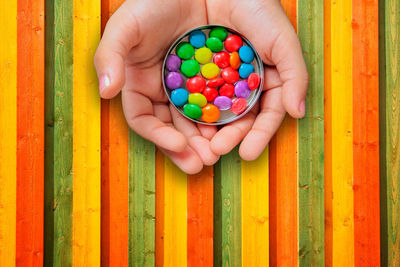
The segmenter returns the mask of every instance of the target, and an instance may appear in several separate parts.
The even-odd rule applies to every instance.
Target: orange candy
[[[238,52],[233,52],[232,54],[231,52],[230,60],[230,64],[233,69],[238,69],[240,66],[241,62],[240,57]]]
[[[216,122],[218,119],[220,115],[220,111],[215,105],[211,104],[208,104],[202,108],[203,115],[201,117],[203,121],[209,123]]]

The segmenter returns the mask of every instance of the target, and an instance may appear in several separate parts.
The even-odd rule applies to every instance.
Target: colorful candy
[[[226,50],[230,52],[234,52],[239,50],[243,43],[242,38],[236,35],[231,35],[227,37],[224,43],[225,47]]]
[[[235,98],[232,102],[231,111],[236,114],[241,114],[247,107],[247,102],[245,98]]]
[[[251,93],[251,91],[248,86],[248,83],[245,81],[240,81],[235,84],[234,92],[237,97],[245,98],[249,97]]]
[[[186,104],[188,100],[188,95],[189,97],[188,91],[182,88],[180,88],[172,91],[171,96],[171,100],[173,104],[179,107],[180,107]]]
[[[230,64],[233,69],[237,69],[239,68],[241,63],[239,53],[237,52],[232,52],[230,56]]]
[[[223,41],[227,38],[228,34],[227,30],[225,28],[221,27],[216,27],[212,29],[209,34],[210,37],[215,37]]]
[[[200,48],[204,46],[206,42],[206,37],[204,33],[200,30],[197,30],[190,33],[189,37],[189,41],[193,47],[194,46],[196,48]]]
[[[187,60],[183,62],[181,66],[181,72],[187,77],[192,77],[198,74],[200,70],[200,66],[198,62],[195,60]]]
[[[185,42],[183,42],[179,44],[176,49],[177,55],[182,59],[189,59],[193,57],[195,50],[193,46],[189,43]]]
[[[196,106],[202,107],[206,105],[207,104],[207,100],[205,96],[203,94],[199,93],[192,93],[194,94],[190,94],[188,98],[188,102],[191,104],[198,105]]]
[[[208,79],[212,79],[218,76],[218,75],[220,71],[219,67],[214,63],[208,63],[204,65],[203,65],[201,69],[201,73],[203,76],[204,77]]]
[[[218,91],[214,88],[210,87],[206,87],[203,92],[202,92],[205,97],[206,98],[208,102],[213,102],[214,100],[218,95]]]
[[[244,63],[239,67],[239,76],[244,79],[248,78],[250,74],[254,72],[254,66],[250,64]]]
[[[166,76],[165,81],[166,86],[170,89],[175,89],[180,88],[183,83],[183,78],[181,74],[177,72],[171,72]]]
[[[239,78],[239,73],[231,67],[229,67],[224,69],[223,69],[221,73],[222,78],[228,83],[235,83]]]
[[[183,110],[185,115],[193,119],[199,119],[202,115],[202,111],[200,107],[196,105],[192,104],[186,104],[185,106],[184,104]]]
[[[226,96],[230,98],[234,96],[235,91],[235,87],[234,85],[229,83],[226,83],[222,85],[219,90],[219,95],[224,96]]]
[[[169,71],[174,72],[178,71],[180,69],[181,63],[181,59],[176,55],[171,54],[171,55],[168,56],[166,62],[166,67]]]
[[[230,98],[226,96],[217,96],[214,101],[214,105],[218,107],[221,110],[227,110],[231,108],[232,102],[231,98]]]
[[[212,57],[212,52],[209,48],[205,47],[203,47],[198,49],[197,49],[195,53],[195,59],[201,64],[207,64],[205,63],[211,62],[210,61]]]
[[[220,115],[220,110],[215,105],[211,104],[208,104],[202,108],[202,113],[203,113],[202,117],[201,117],[203,121],[210,123],[215,122],[217,121]]]
[[[206,81],[200,76],[195,76],[187,80],[186,85],[188,89],[191,93],[201,93],[204,89],[206,85]]]
[[[228,52],[222,51],[224,52],[219,52],[215,54],[213,58],[213,62],[219,67],[221,68],[225,68],[229,66],[230,64],[230,54]]]
[[[219,52],[223,49],[223,45],[222,41],[218,38],[214,37],[210,37],[206,42],[206,46],[211,49],[211,51],[215,52]]]
[[[239,49],[239,53],[238,51],[241,60],[246,63],[251,63],[254,59],[254,53],[252,49],[248,46],[243,46]]]
[[[213,87],[215,88],[220,86],[225,82],[223,78],[222,77],[219,77],[212,79],[208,81],[207,86]]]
[[[257,73],[251,73],[248,78],[248,85],[250,90],[254,90],[257,89],[260,83],[261,78],[260,77]]]

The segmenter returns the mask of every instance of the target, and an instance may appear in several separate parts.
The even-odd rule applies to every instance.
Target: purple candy
[[[218,107],[221,110],[227,110],[231,108],[232,102],[231,98],[230,98],[226,96],[217,96],[214,101],[214,105]]]
[[[171,54],[167,57],[166,63],[166,67],[169,71],[173,71],[174,72],[179,70],[181,65],[181,60],[177,55]]]
[[[249,97],[251,93],[251,91],[248,86],[248,83],[245,81],[240,81],[236,83],[235,88],[235,95],[238,97],[245,98],[245,99]]]
[[[170,89],[175,89],[180,88],[183,83],[183,78],[181,74],[177,72],[171,72],[166,76],[165,81],[166,86]]]

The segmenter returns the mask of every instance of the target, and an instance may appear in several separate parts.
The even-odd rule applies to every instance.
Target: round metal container
[[[171,104],[185,117],[190,120],[194,122],[203,124],[208,125],[223,125],[234,121],[242,117],[252,109],[255,104],[258,100],[262,92],[263,85],[264,79],[264,66],[262,61],[260,57],[257,52],[247,38],[238,32],[230,28],[224,26],[218,25],[208,25],[195,28],[185,33],[178,38],[170,47],[164,59],[162,70],[162,78],[163,86],[164,90],[168,97]],[[245,111],[238,115],[234,113],[230,110],[222,110],[219,118],[216,122],[210,123],[205,122],[200,119],[193,119],[185,115],[182,108],[174,105],[171,100],[171,93],[173,90],[168,89],[165,84],[165,77],[169,72],[166,68],[166,62],[168,55],[172,54],[176,54],[175,49],[178,44],[182,42],[189,42],[189,36],[191,32],[198,30],[202,30],[206,36],[209,36],[209,31],[215,27],[224,27],[228,32],[228,34],[234,34],[240,36],[242,39],[244,44],[251,47],[255,54],[255,58],[251,64],[254,66],[255,72],[259,75],[261,79],[258,88],[252,91],[250,95],[247,99],[247,107]],[[184,81],[182,88],[187,90],[186,83],[188,78],[183,75]],[[246,80],[241,78],[238,80]],[[221,51],[226,51],[225,48]],[[200,68],[203,66],[200,64]],[[215,54],[213,51],[213,55]]]

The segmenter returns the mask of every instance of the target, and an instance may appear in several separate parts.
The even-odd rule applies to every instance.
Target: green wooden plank
[[[73,39],[73,0],[55,0],[46,2],[46,61],[45,116],[46,120],[45,135],[45,202],[44,243],[44,266],[72,266],[72,203],[73,199],[72,180],[73,176],[72,171],[73,131],[72,120],[72,93],[73,85],[72,81],[73,67],[72,63]]]
[[[226,155],[221,157],[220,161],[215,165],[214,174],[214,266],[241,266],[241,161],[238,152],[238,147]]]
[[[129,266],[154,266],[155,262],[155,145],[144,139],[130,130],[129,137],[129,255]]]
[[[298,2],[298,31],[303,50],[304,57],[306,62],[310,77],[310,83],[306,101],[306,116],[298,122],[299,154],[298,158],[299,188],[298,190],[299,200],[299,266],[325,266],[324,235],[324,88],[324,43],[323,39],[324,33],[323,0],[305,0]]]

